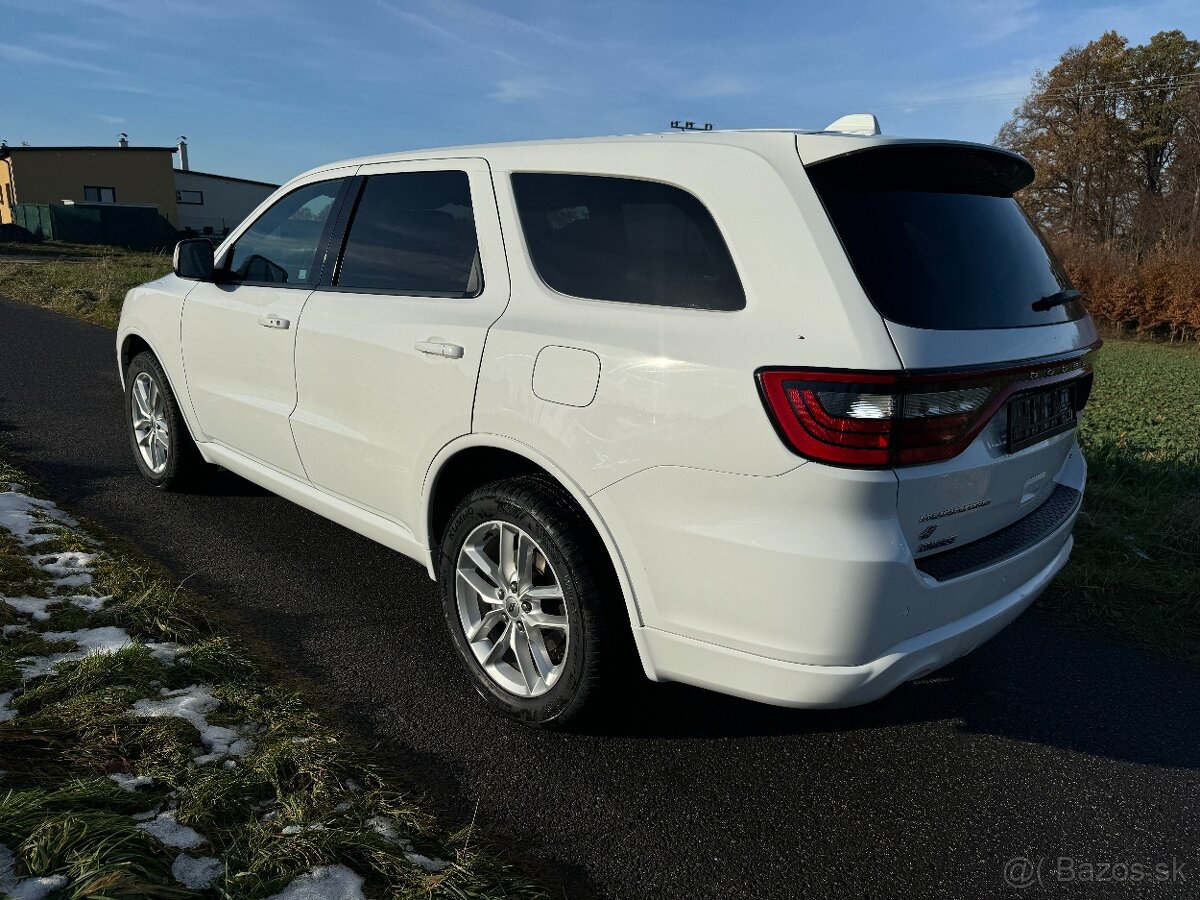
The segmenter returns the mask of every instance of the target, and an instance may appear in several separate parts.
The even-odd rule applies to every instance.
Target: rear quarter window
[[[745,307],[745,295],[727,246],[708,210],[691,194],[679,188],[655,182],[605,176],[514,173],[512,183],[522,228],[534,267],[546,285],[563,294],[588,299],[709,310],[737,310]]]
[[[1084,317],[1086,311],[1078,300],[1046,306],[1044,301],[1072,288],[1067,275],[1038,230],[1012,196],[1032,178],[1032,170],[1020,159],[995,150],[911,145],[867,150],[810,165],[807,170],[865,292],[883,317],[898,324],[927,329],[968,330],[1034,326],[1063,323]]]

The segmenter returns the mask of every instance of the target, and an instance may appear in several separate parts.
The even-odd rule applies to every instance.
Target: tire
[[[134,357],[125,374],[125,420],[135,463],[141,476],[154,487],[165,490],[178,490],[198,485],[212,469],[202,458],[192,439],[161,365],[152,353],[145,351]]]
[[[521,476],[486,485],[472,492],[459,504],[446,529],[438,572],[445,618],[454,646],[477,692],[497,711],[532,727],[561,727],[597,710],[599,687],[616,685],[628,622],[620,593],[601,542],[568,493],[552,480],[538,476]],[[513,549],[506,566],[499,545],[503,537]],[[507,571],[507,585],[497,583],[499,573]],[[513,573],[517,572],[517,592],[512,591]],[[481,628],[472,641],[467,634]],[[483,620],[492,613],[491,626]]]

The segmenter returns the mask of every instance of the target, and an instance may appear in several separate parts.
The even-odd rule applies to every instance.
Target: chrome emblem
[[[938,525],[930,525],[921,532],[918,536],[918,540],[924,540],[930,537],[937,529]]]

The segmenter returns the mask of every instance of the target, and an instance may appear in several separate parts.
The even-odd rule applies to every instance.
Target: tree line
[[[1159,32],[1143,45],[1134,45],[1113,30],[1086,45],[1068,49],[1053,68],[1035,75],[1030,93],[1000,130],[995,143],[1024,155],[1035,166],[1036,178],[1017,198],[1050,239],[1097,317],[1119,327],[1175,338],[1193,339],[1200,334],[1200,43],[1177,30]]]

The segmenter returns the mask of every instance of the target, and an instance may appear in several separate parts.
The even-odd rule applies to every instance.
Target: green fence
[[[76,243],[117,245],[137,249],[158,249],[170,246],[177,240],[177,232],[156,209],[143,207],[95,205],[18,204],[13,207],[14,222],[43,239]]]

